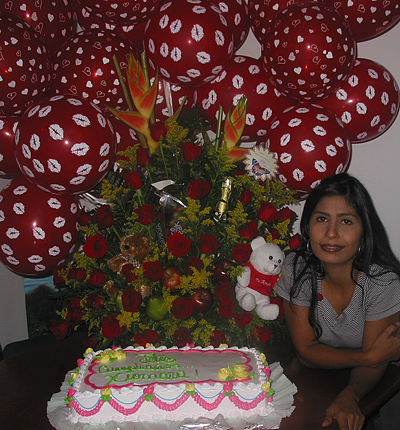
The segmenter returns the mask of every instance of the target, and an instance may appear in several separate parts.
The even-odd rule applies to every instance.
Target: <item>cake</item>
[[[220,414],[225,417],[246,417],[254,415],[266,416],[274,411],[273,392],[271,388],[270,369],[263,355],[253,348],[212,348],[188,347],[182,348],[150,347],[145,348],[141,347],[114,348],[95,352],[91,350],[87,351],[83,360],[78,360],[78,367],[67,377],[70,384],[65,401],[69,407],[68,419],[73,423],[103,424],[107,422],[172,420],[180,421],[186,418],[197,418],[201,417],[214,418]]]

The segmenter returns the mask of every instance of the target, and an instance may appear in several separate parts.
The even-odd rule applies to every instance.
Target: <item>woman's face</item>
[[[347,203],[346,199],[342,196],[331,196],[321,199],[311,217],[309,228],[310,232],[310,244],[314,253],[320,260],[327,269],[329,265],[351,265],[360,245],[362,234],[362,224],[360,219],[354,208]]]

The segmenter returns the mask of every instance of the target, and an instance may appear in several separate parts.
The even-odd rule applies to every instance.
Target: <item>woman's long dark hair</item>
[[[315,314],[315,310],[318,299],[317,287],[319,278],[324,278],[324,273],[322,264],[309,247],[310,236],[309,229],[311,219],[316,207],[322,198],[330,196],[343,196],[348,204],[352,206],[360,218],[362,225],[362,236],[359,250],[353,262],[352,276],[355,271],[361,271],[370,277],[378,276],[385,272],[392,271],[400,277],[400,262],[392,251],[386,231],[377,213],[371,198],[365,187],[354,177],[346,173],[342,173],[325,178],[308,196],[303,210],[300,225],[300,230],[303,240],[303,244],[297,251],[294,262],[294,280],[290,294],[290,298],[297,297],[304,281],[311,282],[312,293],[309,314],[309,321],[315,332],[318,339],[322,333]],[[375,264],[380,267],[380,271],[371,273],[371,267]]]

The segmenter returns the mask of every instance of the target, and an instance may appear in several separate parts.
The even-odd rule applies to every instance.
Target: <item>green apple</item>
[[[150,297],[148,301],[146,310],[149,317],[154,320],[157,321],[163,320],[166,316],[168,312],[168,310],[163,307],[164,299],[161,297],[154,296]]]

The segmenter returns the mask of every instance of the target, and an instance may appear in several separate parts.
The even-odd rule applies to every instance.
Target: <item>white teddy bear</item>
[[[263,320],[273,320],[277,318],[279,313],[279,305],[270,303],[270,294],[279,276],[285,256],[279,246],[275,244],[266,242],[263,237],[257,237],[251,241],[252,252],[249,261],[244,267],[245,271],[237,278],[236,293],[236,297],[240,306],[246,311],[250,311],[254,310]]]

